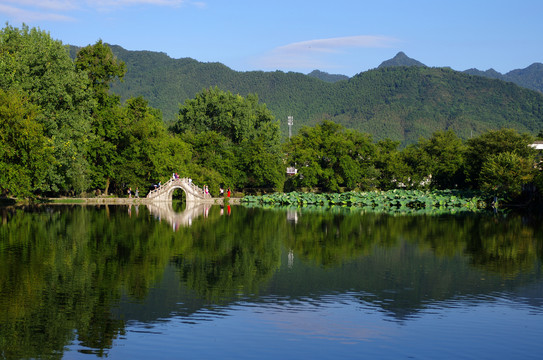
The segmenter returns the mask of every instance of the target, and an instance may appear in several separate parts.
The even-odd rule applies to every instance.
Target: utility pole
[[[288,116],[289,135],[289,141],[292,135],[293,116]]]

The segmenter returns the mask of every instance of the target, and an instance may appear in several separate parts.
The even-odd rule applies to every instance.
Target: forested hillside
[[[330,119],[352,129],[370,133],[376,140],[387,138],[400,141],[404,144],[413,143],[421,136],[427,137],[437,130],[453,129],[463,139],[491,129],[507,127],[535,134],[543,128],[543,95],[502,81],[475,76],[445,68],[431,68],[420,66],[405,67],[401,66],[383,67],[361,73],[347,80],[328,82],[301,73],[267,72],[258,71],[237,72],[219,63],[202,63],[189,58],[172,59],[163,53],[144,51],[128,51],[118,46],[112,46],[113,52],[126,63],[127,72],[123,82],[113,84],[113,92],[120,94],[123,99],[140,95],[147,99],[150,105],[162,110],[165,121],[175,121],[180,105],[203,89],[216,86],[221,89],[245,96],[250,93],[257,94],[261,102],[265,103],[280,122],[283,135],[289,133],[285,119],[291,114],[294,118],[294,133],[303,125],[313,125],[324,119]]]
[[[465,72],[472,75],[477,75],[512,82],[520,86],[543,93],[543,63],[534,63],[526,68],[513,70],[505,74],[502,74],[492,69],[486,71],[482,71],[475,69],[466,70]]]
[[[332,82],[299,73],[269,72],[256,71],[248,72],[237,72],[219,63],[202,63],[190,58],[173,59],[162,53],[143,51],[128,51],[118,46],[112,46],[113,54],[126,63],[127,71],[123,82],[113,84],[113,91],[124,99],[135,96],[143,96],[151,106],[161,109],[166,122],[175,121],[180,105],[205,88],[215,87],[245,96],[250,93],[257,94],[281,123],[281,131],[284,136],[288,133],[286,118],[291,114],[294,118],[294,133],[304,125],[312,125],[324,119],[330,119],[352,129],[370,133],[376,140],[387,138],[400,141],[404,144],[416,142],[419,137],[427,137],[437,130],[453,129],[461,138],[467,138],[490,129],[509,127],[534,134],[543,129],[543,95],[506,82],[468,74],[445,68],[429,68],[414,60],[401,55],[419,66],[385,66],[358,74],[350,79]],[[392,65],[399,63],[393,60]]]

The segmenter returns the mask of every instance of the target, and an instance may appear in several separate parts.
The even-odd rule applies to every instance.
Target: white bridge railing
[[[163,198],[169,194],[174,188],[182,188],[187,195],[187,199],[198,199],[203,200],[212,198],[208,192],[207,195],[203,189],[195,185],[192,181],[187,178],[174,178],[172,177],[165,183],[159,186],[155,189],[150,191],[147,196],[148,199]],[[171,201],[171,195],[169,199]]]

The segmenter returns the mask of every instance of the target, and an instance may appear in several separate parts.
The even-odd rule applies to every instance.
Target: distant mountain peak
[[[382,62],[378,67],[379,68],[399,66],[413,66],[426,67],[426,65],[418,61],[407,56],[404,52],[400,51],[391,59]]]
[[[339,81],[348,79],[349,77],[345,75],[337,74],[329,74],[329,73],[318,70],[314,70],[310,73],[306,75],[312,77],[317,78],[326,82],[330,82],[333,83]]]

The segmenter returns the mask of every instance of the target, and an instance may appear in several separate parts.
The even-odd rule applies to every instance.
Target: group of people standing
[[[132,190],[130,186],[128,190],[127,189],[128,197],[131,198],[132,196]],[[135,193],[135,198],[139,198],[139,190],[140,189],[136,188]]]
[[[227,197],[230,198],[231,196],[231,191],[229,187],[227,190]],[[224,189],[222,188],[220,188],[220,195],[221,197],[224,196]]]

